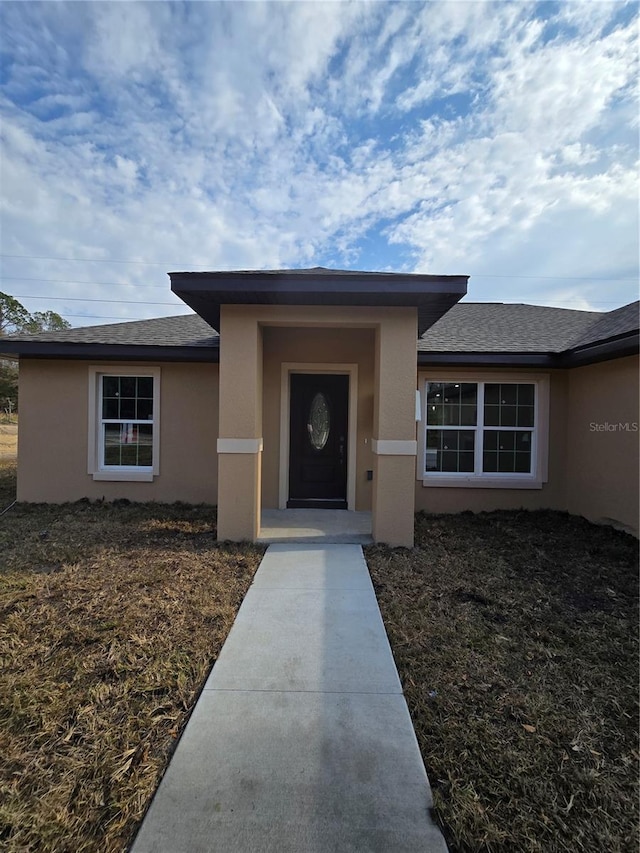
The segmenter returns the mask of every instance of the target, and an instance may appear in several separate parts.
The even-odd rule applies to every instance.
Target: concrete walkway
[[[358,545],[279,545],[268,549],[136,839],[131,853],[342,853],[372,851],[388,853],[446,853],[445,841],[429,817],[430,789],[362,551]]]

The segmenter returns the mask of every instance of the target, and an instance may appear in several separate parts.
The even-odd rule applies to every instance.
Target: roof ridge
[[[640,299],[606,312],[602,312],[591,322],[587,328],[572,341],[569,349],[584,346],[613,338],[631,334],[638,331],[640,324],[640,313],[638,309],[640,305]],[[630,314],[634,306],[637,323],[633,326],[626,324],[619,328],[612,322],[612,316],[624,312]],[[596,331],[597,327],[606,327],[608,333],[601,335]]]

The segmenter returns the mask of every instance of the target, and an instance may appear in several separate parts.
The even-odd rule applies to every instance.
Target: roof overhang
[[[418,315],[418,334],[421,335],[467,293],[468,276],[440,276],[416,274],[333,271],[320,268],[316,270],[216,272],[170,272],[171,290],[215,329],[219,330],[221,305],[367,306],[386,307],[416,307]]]
[[[530,353],[466,352],[419,351],[417,360],[419,368],[444,367],[531,367],[544,368],[560,367],[557,356],[547,353]]]
[[[575,367],[638,354],[640,350],[640,332],[635,331],[579,347],[575,347],[564,354],[567,367]]]
[[[640,337],[637,331],[586,346],[557,353],[533,352],[492,352],[434,351],[418,350],[418,367],[441,367],[445,366],[458,367],[512,367],[573,368],[638,354],[640,350]]]
[[[119,344],[61,342],[57,341],[13,341],[7,340],[2,342],[1,358],[42,358],[95,360],[187,362],[217,362],[219,358],[219,346],[203,347]]]

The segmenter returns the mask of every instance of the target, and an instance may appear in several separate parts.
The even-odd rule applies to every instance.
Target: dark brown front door
[[[347,461],[349,377],[345,375],[325,374],[292,374],[290,389],[290,446],[289,469],[289,508],[316,508],[347,509]]]

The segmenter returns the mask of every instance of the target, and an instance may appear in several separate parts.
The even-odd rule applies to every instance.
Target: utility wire
[[[16,259],[31,260],[66,261],[75,262],[106,263],[115,263],[172,267],[177,267],[182,266],[186,269],[192,266],[205,266],[202,264],[189,264],[185,265],[166,262],[158,262],[138,261],[122,259],[90,258],[68,258],[45,256],[17,255],[10,254],[0,253],[0,257],[4,257]]]
[[[167,285],[156,285],[134,284],[123,282],[104,282],[80,280],[67,280],[26,277],[8,276],[0,276],[2,281],[24,281],[48,283],[93,285],[100,286],[117,286],[141,288],[161,289],[166,292],[167,290]]]
[[[131,322],[142,322],[155,319],[163,319],[158,317],[146,318],[135,318],[118,316],[104,315],[74,314],[65,312],[61,315],[64,318],[73,318],[82,320],[91,319],[116,320],[124,323]],[[179,315],[171,315],[174,316],[191,316],[191,313],[187,313]]]
[[[69,258],[46,256],[19,255],[0,253],[0,257],[27,260],[39,260],[97,263],[112,263],[170,267],[188,269],[205,266],[204,264],[181,264],[166,262],[137,261],[124,259],[86,258]],[[574,276],[567,276],[492,274],[471,274],[471,278],[529,279],[534,280],[563,280],[586,281],[607,281],[611,282],[628,281],[638,281],[638,277],[620,277],[616,278],[606,277]]]
[[[76,301],[89,303],[93,302],[117,304],[145,306],[161,306],[182,307],[182,302],[162,302],[139,300],[101,299],[96,298],[74,297],[51,296],[47,294],[43,295],[32,295],[10,294],[17,299],[35,299],[43,301]],[[606,305],[617,304],[620,300],[588,300],[591,304]],[[556,300],[548,300],[547,305],[554,302],[560,302],[564,303],[582,301],[577,299],[567,300],[568,299]],[[493,299],[486,299],[486,303],[502,302],[505,300]],[[472,299],[468,301],[476,303],[484,301],[481,299]],[[526,295],[520,295],[519,299],[526,299]]]
[[[15,299],[36,299],[50,301],[69,301],[94,302],[120,304],[150,305],[159,306],[168,306],[179,307],[182,303],[168,302],[156,302],[133,300],[95,299],[97,298],[71,297],[60,297],[45,295],[29,295],[11,294]]]
[[[107,315],[73,314],[75,313],[62,312],[63,318],[71,318],[83,320],[90,319],[113,320],[123,322],[139,322],[152,319],[159,319],[154,317],[152,318],[127,317]],[[185,312],[185,313],[172,316],[189,316],[194,312]],[[490,299],[483,303],[478,300],[473,301],[482,304],[490,304]],[[545,305],[543,306],[533,306],[536,307],[555,307],[552,305]],[[178,308],[183,306],[175,305],[174,307]],[[516,303],[502,303],[505,304],[518,304]],[[135,303],[138,304],[145,304],[143,303]],[[463,304],[470,304],[468,303],[460,303]]]

